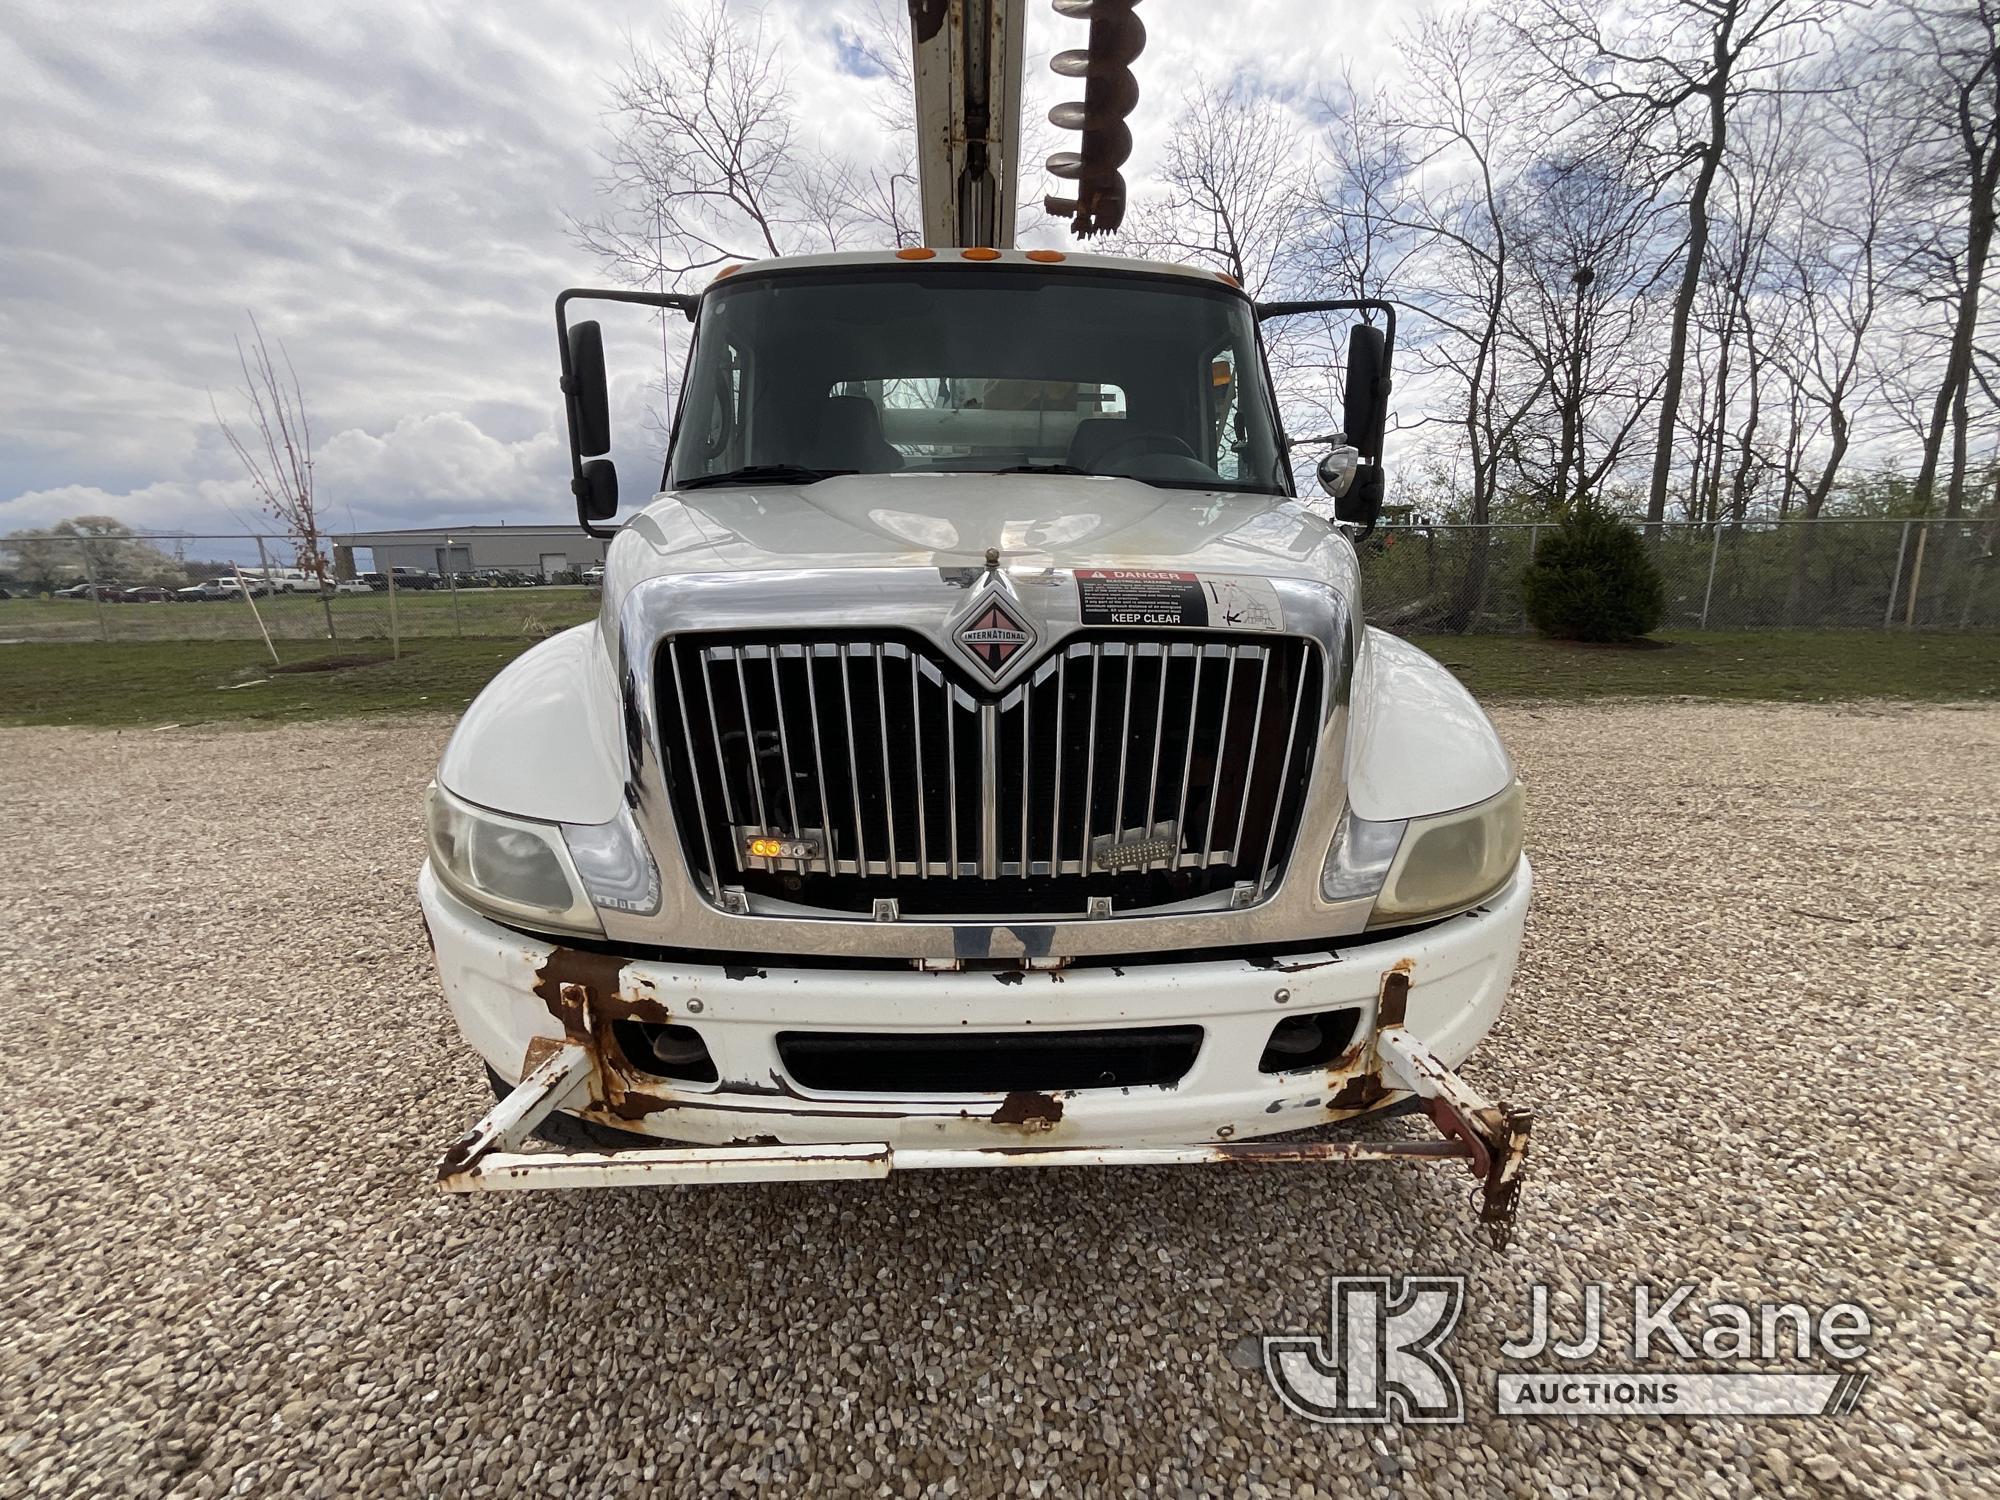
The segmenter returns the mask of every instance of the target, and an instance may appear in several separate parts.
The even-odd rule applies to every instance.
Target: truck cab
[[[699,296],[567,292],[558,308],[579,515],[599,535],[617,507],[600,334],[566,312],[589,297],[670,307],[694,324],[660,491],[610,535],[598,617],[524,652],[472,703],[446,749],[431,791],[420,895],[451,1012],[500,1099],[442,1163],[445,1186],[466,1190],[884,1174],[896,1167],[1463,1158],[1485,1183],[1489,1227],[1511,1219],[1529,1115],[1484,1099],[1455,1072],[1495,1021],[1511,981],[1531,885],[1514,767],[1484,714],[1442,665],[1363,623],[1353,541],[1380,502],[1390,309],[1357,302],[1262,307],[1212,271],[1105,256],[972,248],[807,256],[732,268]],[[1321,469],[1332,498],[1301,498],[1260,331],[1268,318],[1337,308],[1365,318],[1349,346],[1344,422]],[[1443,1141],[1365,1140],[1316,1129],[1411,1105],[1436,1118]]]

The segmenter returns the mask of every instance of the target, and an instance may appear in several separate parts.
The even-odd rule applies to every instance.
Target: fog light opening
[[[659,1077],[690,1083],[714,1083],[720,1077],[700,1033],[690,1026],[621,1020],[613,1025],[616,1038],[627,1062],[635,1069]]]
[[[1259,1071],[1267,1074],[1286,1073],[1324,1066],[1342,1055],[1353,1040],[1361,1014],[1357,1008],[1345,1008],[1337,1011],[1298,1014],[1285,1017],[1275,1025],[1259,1063]]]

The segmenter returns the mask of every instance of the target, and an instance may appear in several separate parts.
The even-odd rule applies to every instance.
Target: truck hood
[[[1331,524],[1294,499],[1272,496],[1159,488],[1131,479],[1092,476],[891,474],[843,476],[808,485],[726,487],[660,495],[620,533],[644,545],[613,546],[607,585],[620,591],[648,577],[676,574],[852,567],[964,568],[981,565],[994,547],[1010,570],[1103,566],[1185,569],[1307,579],[1344,587],[1354,566],[1351,546]]]

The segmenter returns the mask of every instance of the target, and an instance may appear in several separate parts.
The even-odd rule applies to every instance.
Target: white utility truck
[[[1442,1160],[1468,1165],[1484,1186],[1481,1219],[1502,1238],[1513,1215],[1530,1118],[1479,1096],[1455,1071],[1494,1023],[1511,981],[1530,891],[1517,776],[1489,721],[1451,674],[1420,650],[1362,624],[1353,528],[1369,528],[1379,507],[1394,310],[1366,301],[1258,305],[1226,277],[1188,266],[974,243],[769,260],[730,270],[698,295],[565,291],[556,306],[579,517],[609,538],[599,617],[524,652],[469,707],[436,771],[420,894],[447,1000],[500,1100],[443,1158],[440,1180],[455,1191],[856,1177],[927,1167]],[[569,309],[591,299],[679,310],[694,326],[661,492],[618,528],[601,332]],[[1344,429],[1318,469],[1332,503],[1299,498],[1259,331],[1273,317],[1356,313],[1346,359]],[[1406,1108],[1428,1111],[1440,1133],[1321,1128]],[[990,244],[1012,202],[964,192]]]

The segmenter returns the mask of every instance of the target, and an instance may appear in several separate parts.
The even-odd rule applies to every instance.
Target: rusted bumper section
[[[439,1166],[440,1187],[458,1193],[887,1177],[892,1170],[1030,1166],[1293,1165],[1334,1162],[1465,1161],[1484,1186],[1480,1219],[1495,1247],[1504,1249],[1514,1222],[1531,1118],[1529,1111],[1487,1103],[1419,1039],[1399,1025],[1375,1033],[1380,1054],[1424,1101],[1443,1134],[1442,1140],[1226,1141],[1187,1145],[915,1147],[876,1142],[679,1147],[598,1153],[550,1149],[520,1150],[538,1125],[555,1110],[588,1100],[594,1063],[587,1048],[572,1043],[558,1047],[446,1153]]]

